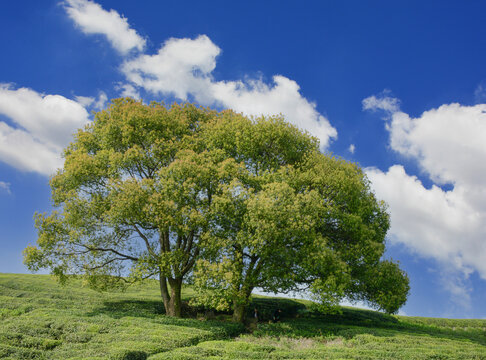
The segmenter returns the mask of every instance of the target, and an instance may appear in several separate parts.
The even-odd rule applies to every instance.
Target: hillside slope
[[[59,286],[50,276],[34,275],[0,274],[0,358],[7,359],[239,359],[486,359],[486,320],[457,320],[388,316],[377,312],[345,308],[342,315],[324,316],[309,313],[302,304],[290,300],[256,299],[256,305],[267,313],[278,306],[284,308],[284,315],[293,315],[276,324],[261,322],[249,332],[242,326],[223,320],[172,319],[164,315],[157,284],[153,282],[130,288],[125,292],[98,293],[81,286],[81,282],[76,281],[65,287]]]

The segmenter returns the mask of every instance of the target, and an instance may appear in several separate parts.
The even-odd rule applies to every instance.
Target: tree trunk
[[[170,296],[167,284],[167,278],[160,273],[159,274],[159,279],[161,294],[163,300],[164,306],[166,313],[166,315],[170,316],[174,316],[173,308],[171,306],[171,296]]]
[[[159,276],[160,288],[165,310],[167,316],[181,317],[182,311],[181,291],[182,289],[182,278],[170,279],[172,278],[167,278],[161,274]],[[167,282],[169,282],[169,287],[167,286]],[[170,293],[168,292],[170,287]]]
[[[233,321],[242,323],[245,319],[246,309],[246,303],[243,303],[237,299],[234,301],[233,310]]]
[[[244,322],[246,313],[247,307],[250,302],[250,298],[253,288],[252,286],[247,288],[241,289],[238,293],[239,295],[234,299],[233,304],[233,321],[238,322]]]
[[[171,316],[180,317],[181,317],[182,311],[181,293],[182,285],[182,278],[170,279],[169,277],[169,282],[171,290],[170,300],[169,304],[171,309]]]

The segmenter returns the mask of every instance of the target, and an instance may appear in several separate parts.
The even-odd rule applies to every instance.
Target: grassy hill
[[[213,320],[199,319],[195,312],[193,318],[175,319],[164,316],[157,283],[153,282],[130,288],[125,292],[98,293],[83,287],[79,281],[62,288],[49,276],[0,274],[0,358],[5,359],[238,359],[486,359],[486,320],[460,320],[391,316],[372,311],[344,308],[342,315],[324,316],[314,314],[306,309],[305,303],[289,300],[257,297],[254,302],[264,316],[281,306],[288,317],[276,325],[263,321],[249,330],[238,324],[231,323],[224,314]],[[185,297],[192,296],[187,291]]]

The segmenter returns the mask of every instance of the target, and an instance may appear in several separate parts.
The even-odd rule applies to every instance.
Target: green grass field
[[[288,317],[276,325],[263,321],[247,328],[229,321],[229,316],[221,315],[214,320],[199,319],[195,311],[192,317],[181,319],[168,318],[164,315],[157,283],[153,282],[129,288],[126,292],[98,293],[83,287],[78,280],[65,287],[59,286],[55,280],[45,275],[26,275],[0,274],[0,358],[5,359],[253,359],[486,359],[486,320],[461,320],[392,316],[372,311],[344,308],[341,315],[317,315],[307,310],[304,302],[266,298],[255,298],[255,303],[264,317],[269,315],[274,308],[281,306]],[[191,296],[191,292],[185,292],[185,299]]]

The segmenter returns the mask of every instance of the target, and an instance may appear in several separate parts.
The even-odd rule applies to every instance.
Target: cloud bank
[[[6,117],[6,121],[0,121],[0,160],[20,170],[36,172],[45,175],[50,175],[64,163],[60,156],[62,149],[71,141],[71,136],[77,129],[82,127],[88,122],[89,114],[81,104],[59,95],[44,95],[27,88],[13,89],[9,84],[0,84],[0,114]]]
[[[378,197],[383,199],[389,204],[392,224],[390,232],[392,242],[401,243],[420,255],[436,259],[446,267],[462,273],[465,279],[476,270],[482,279],[486,279],[486,204],[486,190],[484,186],[486,169],[486,104],[467,106],[454,103],[445,105],[426,111],[416,119],[398,109],[398,100],[371,97],[363,100],[363,108],[371,110],[386,110],[386,127],[390,136],[390,147],[399,154],[416,161],[420,168],[436,185],[426,188],[417,177],[407,174],[402,165],[394,165],[385,172],[375,168],[366,169]],[[463,280],[448,281],[447,289],[459,299],[462,295],[467,297],[468,290]],[[451,190],[445,191],[439,185],[453,186]]]

